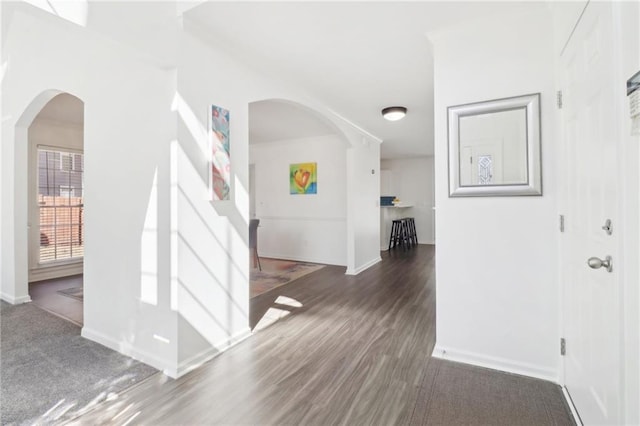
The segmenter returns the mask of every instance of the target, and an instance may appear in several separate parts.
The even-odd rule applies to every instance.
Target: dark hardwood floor
[[[292,313],[177,381],[157,375],[75,421],[80,424],[124,424],[134,416],[133,424],[377,424],[406,423],[411,417],[422,376],[435,341],[434,246],[421,245],[413,250],[383,253],[383,261],[356,276],[346,276],[344,267],[329,266],[251,300],[251,326],[255,327],[270,308]]]
[[[356,276],[347,276],[343,267],[329,266],[251,300],[251,326],[259,328],[264,317],[288,315],[184,377],[174,381],[158,374],[73,422],[77,424],[259,424],[375,425],[430,424],[430,418],[446,423],[461,411],[456,403],[459,395],[451,394],[449,402],[453,410],[442,412],[443,405],[430,402],[452,392],[447,389],[440,393],[431,383],[438,382],[431,377],[453,368],[464,380],[469,370],[455,370],[455,362],[441,367],[430,357],[435,341],[435,299],[434,246],[421,245],[411,250],[383,253],[383,261]],[[480,373],[480,389],[495,376],[505,382],[503,372]],[[557,386],[543,381],[541,387],[552,386],[551,399],[563,408]],[[547,419],[549,424],[563,424],[543,412],[543,416],[531,417],[537,421]],[[517,424],[534,424],[521,417],[521,411],[515,410]],[[489,417],[504,425],[514,418]],[[474,412],[468,410],[461,419],[474,419]],[[490,405],[484,408],[485,414],[495,415]],[[532,395],[520,395],[525,406]],[[513,392],[496,385],[496,392]],[[428,365],[435,374],[427,374]]]

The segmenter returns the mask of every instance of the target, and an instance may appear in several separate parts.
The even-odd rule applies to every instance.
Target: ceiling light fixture
[[[382,114],[384,118],[390,121],[396,121],[402,119],[406,115],[407,111],[407,107],[397,106],[387,107],[382,110]]]

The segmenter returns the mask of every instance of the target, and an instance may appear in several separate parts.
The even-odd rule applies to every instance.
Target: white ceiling
[[[522,14],[533,8],[546,7],[543,2],[234,2],[207,2],[185,13],[184,20],[194,22],[207,40],[217,46],[224,46],[237,57],[262,71],[298,85],[341,115],[383,140],[381,158],[400,158],[421,155],[433,155],[433,61],[430,44],[425,34],[484,17],[513,13]],[[396,105],[406,106],[409,114],[401,121],[390,123],[381,117],[381,108]],[[269,121],[251,113],[251,127],[258,122],[261,127],[250,130],[254,137],[264,131],[263,140],[273,139],[277,128],[265,129]],[[258,111],[265,113],[267,105],[261,105]]]
[[[266,100],[249,104],[249,140],[251,144],[273,142],[281,140],[297,139],[331,134],[335,134],[335,128],[321,119],[315,114],[297,105],[286,102],[274,100]]]

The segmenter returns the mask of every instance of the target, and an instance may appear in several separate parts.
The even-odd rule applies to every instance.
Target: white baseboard
[[[553,370],[526,363],[464,351],[443,347],[436,344],[432,354],[432,357],[473,365],[511,373],[540,379],[552,382],[558,384],[557,372]]]
[[[353,269],[347,268],[346,275],[356,275],[362,272],[372,266],[380,262],[381,262],[382,259],[379,255],[378,257],[372,260],[357,268]]]
[[[279,253],[264,253],[262,252],[258,254],[260,257],[284,260],[313,263],[321,264],[325,265],[346,266],[345,262],[338,262],[334,260],[330,260],[318,258],[311,258]]]
[[[85,325],[81,331],[81,336],[87,339],[91,340],[122,354],[149,365],[161,371],[170,377],[175,377],[170,375],[167,367],[171,364],[169,361],[158,357],[148,352],[139,350],[127,342],[118,341],[102,333],[89,329]]]
[[[126,342],[119,342],[102,333],[89,329],[85,325],[80,333],[83,337],[103,345],[124,355],[149,365],[161,371],[166,375],[174,379],[176,379],[193,370],[199,367],[206,362],[252,335],[249,327],[217,345],[209,348],[180,363],[176,366],[171,362],[158,357],[148,352],[139,350]]]
[[[179,363],[178,367],[173,371],[168,372],[176,374],[166,374],[171,377],[178,378],[201,366],[206,362],[214,358],[252,335],[251,330],[248,326],[247,328],[219,344],[212,346],[193,356]]]
[[[573,418],[577,426],[583,426],[583,423],[571,398],[565,386],[562,386],[562,391],[566,402],[570,409]]]
[[[1,293],[0,294],[0,298],[6,302],[11,304],[14,305],[26,303],[31,302],[31,299],[29,295],[17,297],[12,296],[3,292]]]

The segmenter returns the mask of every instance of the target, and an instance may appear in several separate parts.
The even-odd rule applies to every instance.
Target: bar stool
[[[417,229],[416,231],[415,221],[413,217],[405,217],[407,218],[403,218],[407,223],[408,234],[412,244],[418,244]]]
[[[390,236],[389,245],[388,249],[395,248],[397,245],[402,244],[404,237],[404,224],[402,219],[397,219],[392,221],[392,227]]]

